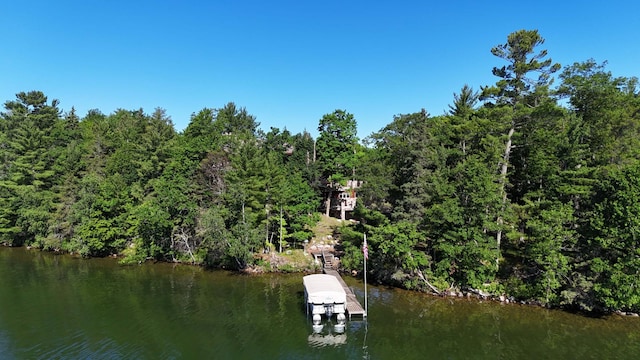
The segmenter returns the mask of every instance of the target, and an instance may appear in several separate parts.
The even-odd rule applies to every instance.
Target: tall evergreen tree
[[[494,102],[487,105],[492,106],[505,107],[509,110],[502,113],[504,144],[504,151],[499,165],[500,181],[500,189],[504,212],[506,210],[510,200],[507,187],[509,182],[508,173],[514,142],[518,137],[523,126],[531,120],[531,111],[548,95],[548,88],[552,82],[551,75],[560,69],[560,65],[547,58],[547,50],[537,51],[537,47],[544,43],[544,39],[539,34],[537,30],[519,30],[509,35],[505,44],[499,45],[491,49],[492,54],[508,62],[508,64],[501,67],[494,67],[492,73],[501,79],[493,86],[482,88],[482,98]],[[500,249],[503,235],[504,215],[498,215],[497,222],[500,227],[496,233],[496,246]],[[539,74],[536,79],[529,76],[534,72]]]
[[[55,163],[58,152],[55,140],[52,135],[60,119],[60,112],[57,99],[49,103],[47,97],[41,91],[19,92],[14,101],[6,101],[5,106],[6,112],[2,113],[4,138],[0,153],[4,163],[0,178],[0,192],[2,196],[0,202],[0,231],[1,241],[16,244],[29,243],[43,239],[47,235],[52,212],[55,206],[55,186],[57,182]]]
[[[380,156],[386,159],[391,166],[392,182],[389,187],[389,201],[393,212],[392,217],[396,220],[407,220],[417,222],[423,217],[425,207],[428,202],[428,195],[423,182],[429,180],[428,176],[434,162],[440,161],[439,156],[428,147],[432,144],[431,137],[431,120],[428,113],[424,109],[420,112],[395,116],[393,122],[371,137],[377,149],[381,152]]]

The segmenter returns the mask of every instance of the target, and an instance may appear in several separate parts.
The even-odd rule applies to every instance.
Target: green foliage
[[[370,237],[371,250],[370,250],[372,261],[380,262],[384,267],[393,268],[393,270],[401,269],[405,271],[411,271],[423,267],[427,265],[427,258],[424,253],[415,250],[416,245],[423,239],[423,234],[422,236],[413,223],[402,221],[396,224],[392,224],[374,229]]]
[[[297,241],[302,241],[310,239],[312,235],[311,228],[319,219],[319,215],[315,211],[320,199],[307,182],[305,182],[300,173],[294,173],[284,180],[285,187],[282,194],[282,201],[284,212],[290,231],[289,237]]]
[[[636,77],[616,77],[593,60],[572,64],[561,71],[559,87],[551,88],[560,66],[550,60],[537,30],[520,30],[508,35],[506,42],[491,49],[492,54],[506,63],[491,69],[498,82],[477,92],[465,84],[455,96],[446,114],[432,117],[426,110],[394,116],[391,122],[359,145],[354,116],[340,109],[321,117],[316,140],[307,132],[296,134],[274,128],[262,133],[255,117],[233,103],[194,112],[186,129],[179,135],[162,108],[150,113],[120,109],[108,115],[92,109],[81,119],[73,109],[65,115],[40,91],[21,92],[5,104],[0,119],[0,244],[29,245],[48,250],[73,252],[85,256],[122,255],[122,263],[137,263],[150,259],[240,269],[260,261],[256,254],[295,247],[311,237],[321,198],[334,192],[337,185],[351,179],[362,180],[356,210],[351,214],[358,224],[338,229],[344,269],[361,271],[363,236],[368,235],[369,250],[368,273],[377,281],[413,289],[474,288],[550,304],[588,310],[640,310],[640,293],[637,282],[640,271],[640,164],[640,99]],[[561,97],[569,100],[568,107],[556,101]]]
[[[607,309],[626,309],[637,311],[640,307],[640,291],[637,284],[640,271],[640,208],[640,163],[608,172],[598,185],[594,195],[594,211],[591,219],[590,226],[593,237],[591,244],[594,258],[591,262],[591,270],[594,277],[594,290],[597,302]]]
[[[383,212],[389,216],[393,210],[390,200],[394,191],[398,191],[393,181],[395,168],[393,162],[394,160],[386,149],[381,147],[364,147],[357,153],[358,159],[358,178],[363,181],[363,185],[358,192],[358,200],[357,205],[364,205],[368,208],[374,209]]]
[[[102,256],[119,252],[133,235],[128,212],[132,205],[129,191],[124,178],[117,174],[107,178],[85,177],[81,193],[81,198],[78,203],[77,212],[78,223],[73,237],[70,242],[68,251],[77,252],[84,256]]]
[[[582,159],[582,165],[597,166],[605,166],[609,164],[627,164],[632,163],[640,158],[639,127],[638,123],[639,119],[640,100],[638,96],[638,78],[613,77],[611,73],[605,70],[606,63],[598,65],[591,59],[581,63],[575,63],[565,69],[559,77],[564,81],[557,91],[561,96],[568,97],[571,105],[575,111],[581,134],[580,141],[586,155]]]
[[[528,297],[550,304],[559,304],[568,300],[561,297],[561,290],[570,286],[571,265],[570,260],[572,255],[569,251],[575,247],[577,237],[572,227],[574,221],[572,208],[570,204],[562,204],[557,202],[534,207],[537,213],[531,215],[526,224],[528,237],[524,242],[522,251],[524,256],[524,264],[526,273],[525,277],[530,286]]]
[[[388,166],[382,175],[390,175],[391,182],[388,186],[390,205],[385,205],[392,209],[392,218],[399,220],[420,219],[423,215],[425,206],[429,196],[423,184],[429,181],[432,168],[442,160],[436,148],[431,147],[432,129],[433,122],[424,110],[418,113],[395,116],[393,122],[376,134],[371,135],[371,140],[379,150],[377,154]],[[377,177],[363,178],[365,184],[377,181]],[[370,159],[376,161],[376,156]]]
[[[363,236],[364,236],[362,232],[350,226],[343,226],[338,229],[338,235],[340,239],[340,244],[343,249],[344,253],[341,259],[341,266],[345,269],[349,270],[362,271],[363,269],[363,263],[364,259],[362,250]]]
[[[459,94],[454,94],[454,101],[453,105],[449,105],[449,111],[450,115],[461,118],[468,119],[473,113],[476,105],[480,97],[479,92],[473,90],[469,85],[465,84],[461,90]]]
[[[26,93],[22,92],[16,95],[16,100],[5,102],[6,113],[2,113],[2,143],[0,147],[0,158],[4,161],[0,173],[0,190],[2,197],[0,201],[0,237],[0,241],[15,245],[29,244],[42,241],[47,235],[51,212],[54,206],[55,190],[58,178],[54,165],[56,158],[60,153],[60,145],[56,144],[52,136],[57,125],[62,121],[59,117],[58,101],[54,100],[49,104],[45,95],[37,90]]]
[[[338,183],[344,180],[351,178],[352,172],[355,165],[355,149],[357,142],[357,124],[354,116],[343,110],[335,110],[333,113],[325,114],[320,121],[318,127],[319,135],[316,143],[319,164],[324,178],[329,181]]]
[[[536,48],[544,43],[544,38],[535,30],[518,30],[508,35],[506,43],[493,47],[490,52],[495,56],[508,62],[508,65],[493,68],[492,73],[500,79],[495,86],[483,88],[483,98],[495,98],[498,104],[508,104],[515,107],[523,101],[534,105],[541,90],[549,86],[551,82],[551,75],[561,69],[559,64],[553,63],[551,59],[545,59],[548,51],[542,50],[536,53]],[[526,76],[535,71],[539,75],[536,80]]]

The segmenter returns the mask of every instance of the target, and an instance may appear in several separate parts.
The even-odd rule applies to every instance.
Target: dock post
[[[364,294],[365,310],[365,317],[367,317],[368,313],[367,292],[367,266],[368,252],[368,248],[366,240],[366,232],[364,235],[363,251],[364,261]]]

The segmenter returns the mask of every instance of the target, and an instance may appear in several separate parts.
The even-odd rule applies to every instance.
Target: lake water
[[[344,333],[336,333],[328,323],[320,334],[314,334],[303,305],[302,275],[271,275],[249,276],[220,271],[206,271],[195,267],[166,264],[145,264],[138,266],[121,266],[113,259],[79,259],[20,248],[0,248],[0,359],[356,359],[640,359],[640,318],[620,317],[592,318],[534,307],[435,297],[401,290],[369,286],[369,316],[367,321],[349,321]],[[347,284],[353,288],[359,298],[363,298],[363,284],[356,279],[346,278]]]

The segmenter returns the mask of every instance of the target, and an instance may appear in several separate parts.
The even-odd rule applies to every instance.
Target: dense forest
[[[73,109],[63,114],[56,99],[51,101],[40,91],[21,92],[4,104],[0,125],[0,243],[74,253],[89,257],[120,254],[125,261],[136,262],[152,259],[240,269],[254,265],[256,253],[276,251],[281,237],[293,248],[311,237],[311,227],[319,218],[327,188],[353,178],[364,181],[353,216],[358,225],[340,227],[344,269],[361,269],[363,233],[368,234],[370,275],[375,281],[418,290],[471,289],[578,309],[640,311],[640,97],[636,77],[616,77],[602,64],[590,59],[563,67],[553,62],[543,47],[544,40],[537,31],[521,30],[509,35],[506,42],[491,49],[498,65],[491,70],[497,83],[475,90],[465,84],[453,97],[448,113],[432,117],[426,110],[395,116],[387,126],[363,139],[357,139],[355,116],[342,109],[327,114],[319,119],[317,139],[305,132],[297,134],[275,128],[265,132],[247,110],[230,103],[218,109],[206,108],[193,114],[187,127],[178,133],[162,108],[148,114],[141,110],[117,110],[108,116],[95,109],[80,118]]]

